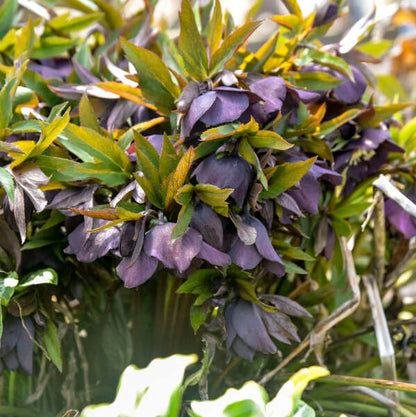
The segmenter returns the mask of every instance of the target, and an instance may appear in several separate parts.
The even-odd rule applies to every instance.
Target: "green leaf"
[[[89,27],[90,26],[104,16],[102,12],[97,12],[75,17],[71,17],[71,13],[66,13],[59,15],[53,19],[49,21],[49,26],[58,31],[71,34],[71,33],[79,31]]]
[[[294,185],[307,173],[314,163],[316,159],[316,157],[307,160],[293,163],[285,163],[281,165],[277,166],[276,170],[273,175],[269,181],[269,190],[263,190],[260,194],[261,199],[269,198],[273,198],[285,191]]]
[[[186,184],[178,190],[177,194],[175,195],[175,199],[178,203],[179,204],[184,205],[188,204],[192,201],[194,192],[194,186],[191,184]]]
[[[331,216],[331,223],[333,230],[342,236],[349,237],[351,234],[351,228],[350,223],[343,219],[339,217],[335,216]]]
[[[250,22],[245,24],[236,30],[227,37],[223,42],[219,49],[216,50],[212,56],[209,67],[209,75],[211,76],[218,72],[222,70],[227,62],[232,58],[235,53],[260,24],[262,22]]]
[[[6,306],[8,305],[11,299],[18,284],[18,277],[17,273],[13,271],[14,272],[9,272],[4,278],[0,278],[0,293],[1,305]],[[1,337],[1,331],[0,333],[0,339]],[[0,308],[0,313],[1,311],[1,306]]]
[[[172,173],[168,183],[168,186],[165,198],[165,209],[168,209],[173,202],[178,189],[184,185],[186,179],[192,163],[194,159],[194,150],[191,146],[180,160],[174,172]]]
[[[205,310],[203,306],[198,306],[192,305],[190,309],[190,315],[191,325],[194,331],[194,333],[196,333],[201,325],[205,322],[208,316],[208,314]]]
[[[377,80],[377,87],[378,91],[382,93],[390,102],[397,102],[397,98],[399,102],[405,102],[409,100],[409,96],[402,84],[394,75],[390,74],[380,74],[376,76]]]
[[[185,293],[198,294],[207,293],[211,294],[211,285],[213,278],[217,277],[219,273],[215,270],[209,269],[200,269],[191,275],[176,291],[179,294],[187,294]]]
[[[311,49],[308,48],[303,51],[298,59],[303,62],[298,65],[304,66],[313,61],[317,63],[332,69],[348,77],[352,81],[354,81],[354,77],[351,69],[347,63],[343,59],[329,53]]]
[[[49,268],[39,270],[31,273],[24,277],[19,284],[18,288],[23,288],[31,286],[44,284],[57,285],[58,283],[58,276],[55,270]]]
[[[172,144],[168,136],[164,133],[164,139],[160,158],[159,167],[159,173],[161,178],[165,178],[169,176],[176,168],[178,164],[180,159],[177,153],[175,148]]]
[[[178,215],[177,222],[172,231],[171,239],[174,240],[178,238],[183,235],[186,231],[191,221],[193,214],[194,211],[193,204],[185,204],[187,205],[183,205]]]
[[[327,73],[321,72],[290,72],[290,80],[297,88],[304,88],[308,90],[327,90],[336,87],[344,82],[346,80],[340,80],[331,75]]]
[[[58,56],[66,52],[73,47],[78,43],[78,39],[69,39],[64,37],[52,36],[47,37],[42,37],[34,46],[31,56],[34,59],[40,59],[54,57]]]
[[[21,55],[25,54],[25,57],[28,58],[30,57],[33,49],[35,38],[35,34],[32,19],[29,17],[28,23],[21,30],[21,32],[16,41],[15,48],[15,55],[14,59],[17,60]]]
[[[185,67],[188,73],[197,80],[202,81],[208,77],[208,60],[206,50],[201,36],[198,30],[192,8],[188,0],[182,0],[181,10],[179,14],[180,22],[179,51],[183,59]]]
[[[0,167],[0,183],[1,185],[4,189],[12,204],[14,204],[14,179],[12,175],[5,169]]]
[[[2,39],[13,25],[14,20],[18,6],[18,0],[6,0],[3,4],[0,9],[0,39]]]
[[[160,209],[164,209],[163,201],[162,203],[160,192],[156,184],[154,184],[146,178],[138,176],[137,174],[134,174],[136,180],[143,189],[149,202]]]
[[[17,77],[13,78],[4,85],[0,92],[0,109],[1,107],[0,116],[0,130],[7,128],[9,124],[13,117],[13,109],[12,105],[14,96],[18,83]]]
[[[198,199],[205,203],[209,205],[219,214],[224,216],[228,216],[228,204],[226,200],[232,193],[235,190],[231,189],[222,189],[215,186],[211,184],[198,184],[194,186],[194,191]]]
[[[410,101],[405,103],[401,103],[391,104],[384,106],[375,106],[374,109],[376,115],[369,121],[368,126],[373,127],[377,126],[381,122],[390,118],[396,113],[401,111],[407,107],[416,105]]]
[[[316,130],[315,136],[323,137],[327,135],[335,130],[339,127],[351,120],[355,118],[362,111],[359,109],[351,109],[332,119],[320,125]]]
[[[135,140],[136,150],[137,150],[144,155],[147,159],[155,168],[159,168],[159,155],[158,153],[151,143],[143,136],[139,133],[135,131],[133,131],[134,138]]]
[[[122,40],[122,47],[128,58],[135,68],[138,74],[140,87],[145,98],[155,105],[160,112],[169,116],[172,110],[176,107],[174,101],[180,96],[180,90],[178,86],[173,83],[169,70],[158,56],[152,52],[140,47],[138,47],[129,42]]]
[[[176,355],[163,359],[154,359],[145,369],[140,369],[133,365],[128,366],[122,374],[118,387],[116,398],[113,403],[109,404],[90,405],[82,411],[80,417],[126,416],[152,415],[160,417],[178,417],[180,412],[182,391],[181,388],[185,370],[188,366],[196,362],[198,359],[196,355]]]
[[[407,156],[415,149],[416,141],[416,117],[409,121],[400,129],[398,137],[398,144],[405,148]]]
[[[52,320],[47,320],[47,327],[45,332],[41,333],[41,337],[44,345],[52,361],[60,372],[62,372],[63,367],[61,349],[57,331],[56,327]]]
[[[243,138],[239,144],[239,153],[244,159],[255,167],[257,174],[257,179],[259,179],[264,189],[268,190],[268,185],[266,177],[265,177],[259,160],[256,153],[251,146],[246,138]]]
[[[269,148],[279,150],[285,150],[289,149],[295,145],[288,142],[284,139],[278,134],[274,132],[270,131],[260,130],[253,136],[249,136],[248,140],[251,146],[259,148]]]
[[[113,7],[110,3],[104,0],[93,0],[94,2],[104,14],[104,18],[110,29],[117,29],[123,26],[124,22],[122,17],[118,8]]]
[[[284,4],[287,8],[289,12],[296,15],[297,16],[302,19],[302,12],[297,0],[282,0]]]
[[[261,408],[252,400],[246,399],[248,400],[242,400],[234,402],[225,407],[223,411],[223,415],[227,417],[242,417],[240,416],[249,417],[260,417],[264,415]]]
[[[80,116],[81,126],[89,128],[97,132],[97,133],[101,133],[101,129],[94,111],[86,94],[84,94],[81,99],[80,104]]]
[[[131,172],[132,166],[128,157],[122,150],[114,140],[99,134],[95,131],[91,129],[77,126],[70,123],[64,132],[68,141],[65,141],[60,138],[60,141],[66,146],[67,142],[91,156],[103,162],[107,166],[116,171]],[[68,149],[72,151],[75,149],[73,147]]]
[[[388,52],[390,48],[395,44],[393,40],[382,39],[380,40],[374,40],[357,45],[356,49],[362,52],[373,56],[379,58]]]
[[[211,56],[218,48],[221,42],[223,25],[222,20],[222,15],[221,4],[219,0],[215,0],[214,6],[212,14],[212,18],[210,19],[209,26],[208,45],[210,50]]]

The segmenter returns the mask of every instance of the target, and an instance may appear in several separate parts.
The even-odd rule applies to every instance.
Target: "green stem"
[[[342,401],[335,402],[322,400],[318,402],[325,410],[332,411],[336,411],[344,413],[353,413],[354,415],[362,413],[366,413],[366,415],[374,417],[375,416],[388,416],[388,410],[385,408],[381,408],[376,406],[360,403],[354,403]]]
[[[41,417],[41,414],[33,410],[28,409],[18,408],[10,406],[0,406],[0,416],[9,417]]]
[[[8,394],[8,403],[10,406],[14,406],[15,402],[15,387],[16,377],[16,373],[12,371],[11,370],[9,375]]]

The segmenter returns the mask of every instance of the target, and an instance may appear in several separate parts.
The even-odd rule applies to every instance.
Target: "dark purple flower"
[[[389,223],[395,227],[399,232],[401,232],[406,239],[409,239],[416,236],[416,219],[404,210],[396,203],[393,200],[386,198],[385,203],[385,216]]]
[[[26,374],[31,375],[33,368],[33,356],[35,329],[31,317],[15,317],[8,314],[3,323],[3,331],[1,339],[0,358],[0,373],[2,373],[5,367],[12,371],[20,370]]]
[[[284,79],[276,76],[270,76],[253,82],[250,86],[250,90],[262,99],[262,101],[254,103],[250,105],[250,113],[258,123],[262,124],[267,122],[277,115],[278,111],[282,109],[283,101],[286,96],[287,90]]]
[[[218,215],[212,208],[207,205],[203,203],[197,203],[194,207],[194,211],[190,226],[201,234],[205,242],[214,247],[220,250],[223,246],[223,227],[221,219]]]
[[[117,226],[105,229],[98,232],[87,232],[90,230],[96,229],[107,224],[107,221],[99,219],[93,219],[92,224],[85,221],[77,226],[68,236],[68,240],[69,246],[63,251],[68,254],[75,254],[78,261],[87,263],[92,262],[105,255],[110,251],[117,249],[119,247],[120,237],[120,231]]]
[[[229,256],[203,241],[203,237],[197,230],[190,228],[181,236],[173,241],[171,238],[175,223],[168,222],[154,226],[144,237],[143,246],[139,256],[132,263],[132,256],[129,251],[123,252],[130,256],[123,259],[117,268],[117,272],[124,282],[126,287],[135,287],[147,281],[155,272],[159,261],[167,268],[182,273],[189,269],[193,260],[197,258],[208,262],[213,265],[225,266],[230,264],[231,260]]]
[[[245,111],[249,107],[250,101],[257,101],[260,99],[249,91],[232,87],[219,87],[200,95],[193,100],[186,114],[183,118],[181,124],[181,138],[189,137],[193,129],[197,122],[201,122],[207,126],[214,126],[234,121],[238,119]]]
[[[197,177],[196,178],[199,184],[211,184],[221,188],[232,188],[234,190],[231,196],[239,207],[242,207],[248,191],[249,186],[253,178],[253,172],[249,163],[239,156],[225,156],[219,157],[214,154],[212,154],[201,162],[195,170],[192,175]]]
[[[275,250],[271,242],[266,228],[260,220],[250,215],[247,215],[242,218],[244,223],[250,228],[254,228],[255,238],[254,244],[246,244],[239,238],[235,239],[229,252],[232,262],[244,269],[254,269],[262,260],[264,268],[278,276],[283,276],[285,272],[285,267],[280,257]],[[239,227],[244,227],[243,224]]]
[[[362,131],[357,139],[351,137],[344,146],[338,151],[334,153],[335,164],[334,168],[340,173],[347,167],[348,167],[346,184],[343,191],[344,195],[350,193],[358,182],[368,178],[378,172],[382,165],[387,162],[388,158],[390,152],[403,152],[403,149],[393,142],[390,138],[390,131],[376,128],[369,128]]]
[[[232,349],[241,357],[248,360],[252,360],[256,352],[260,352],[266,354],[273,354],[277,352],[277,348],[270,336],[283,343],[290,344],[290,340],[300,341],[296,328],[287,315],[282,312],[267,312],[260,306],[241,299],[237,299],[228,304],[224,312],[225,322],[227,333],[226,345],[228,349]],[[301,310],[298,311],[299,315],[310,315],[305,311],[301,313],[302,307],[298,306]],[[293,312],[287,314],[294,315]]]

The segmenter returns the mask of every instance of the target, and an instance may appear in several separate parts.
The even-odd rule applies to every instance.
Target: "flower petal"
[[[238,238],[229,253],[229,254],[233,263],[239,266],[244,270],[248,269],[252,269],[256,267],[260,262],[262,258],[257,251],[254,245],[246,245]]]
[[[229,255],[222,252],[204,242],[202,242],[200,251],[198,257],[207,261],[213,265],[225,266],[231,264],[231,259]]]
[[[158,260],[154,258],[148,256],[142,251],[139,256],[135,262],[129,267],[131,263],[131,257],[123,258],[119,265],[117,267],[117,273],[124,282],[124,286],[127,288],[133,288],[138,286],[142,284],[152,277],[156,270],[158,265]]]

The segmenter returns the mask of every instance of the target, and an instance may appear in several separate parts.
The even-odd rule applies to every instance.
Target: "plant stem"
[[[366,415],[371,417],[378,416],[388,416],[388,409],[382,408],[375,406],[362,403],[339,401],[336,402],[324,400],[321,400],[317,402],[321,406],[326,410],[331,411],[336,411],[346,413],[356,413],[362,415],[361,413],[366,413]]]
[[[320,383],[332,383],[342,385],[347,385],[364,386],[374,388],[388,389],[392,390],[408,392],[412,392],[416,393],[416,384],[407,383],[405,382],[377,379],[358,377],[338,375],[327,375],[329,376],[322,377],[315,382]]]
[[[0,406],[0,416],[11,417],[41,417],[41,414],[33,410],[28,409],[18,408],[10,406]]]
[[[14,371],[10,371],[8,387],[8,403],[10,406],[14,406],[15,402],[15,390],[16,374]]]

